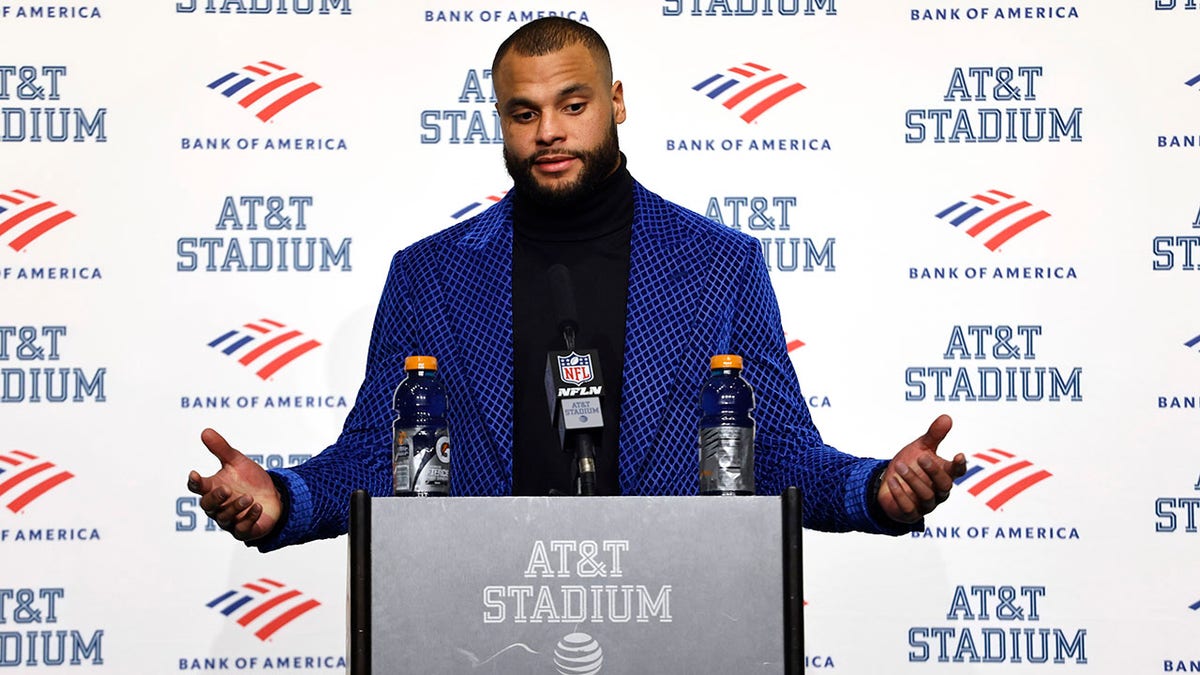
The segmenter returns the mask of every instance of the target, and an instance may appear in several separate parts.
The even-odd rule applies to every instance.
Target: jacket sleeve
[[[394,257],[375,317],[368,351],[365,377],[339,437],[336,442],[308,461],[296,467],[272,471],[272,478],[285,496],[285,512],[281,523],[271,535],[251,543],[263,552],[315,539],[336,537],[348,531],[349,501],[352,491],[365,488],[373,497],[391,494],[391,447],[392,395],[396,386],[404,376],[404,360],[416,343],[411,329],[415,324],[410,291],[403,264],[404,254],[402,250]]]
[[[756,449],[755,456],[756,489],[759,494],[779,494],[790,486],[798,486],[802,492],[804,527],[827,531],[857,530],[874,533],[902,534],[911,530],[910,526],[894,523],[867,502],[875,497],[871,484],[877,472],[887,465],[887,460],[861,458],[843,453],[825,444],[811,417],[786,348],[777,301],[757,243],[749,240],[742,262],[741,289],[732,308],[729,339],[732,351],[743,355],[745,376],[755,390]]]

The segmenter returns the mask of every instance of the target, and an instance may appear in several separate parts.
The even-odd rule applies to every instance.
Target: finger
[[[949,495],[953,487],[953,464],[932,454],[924,454],[918,461],[930,479],[938,502],[944,501]]]
[[[212,517],[231,496],[230,490],[224,486],[218,486],[201,496],[199,503],[200,508],[207,514]]]
[[[224,466],[244,457],[241,453],[232,447],[221,434],[210,428],[207,428],[201,432],[201,439],[211,454],[218,458]]]
[[[966,473],[967,465],[966,459],[964,453],[959,453],[954,458],[951,467],[950,472],[953,478],[958,478],[962,476]]]
[[[906,522],[911,522],[916,520],[920,516],[917,512],[915,501],[907,491],[907,487],[901,482],[897,476],[893,474],[887,481],[889,489],[889,495]]]
[[[258,503],[254,503],[243,514],[239,515],[231,531],[235,538],[242,541],[252,538],[256,526],[263,509],[262,505]]]
[[[254,503],[252,498],[247,495],[238,495],[223,503],[212,517],[223,527],[227,529],[231,527],[235,522],[240,514],[248,510]]]
[[[211,489],[211,480],[203,477],[197,471],[193,470],[189,472],[187,483],[187,488],[190,492],[201,495]]]
[[[933,510],[937,503],[932,483],[923,470],[900,463],[896,473],[909,489],[915,500],[921,514],[927,513]]]
[[[918,441],[923,443],[928,447],[936,452],[939,445],[952,428],[952,420],[948,415],[942,414],[935,419],[925,433]]]

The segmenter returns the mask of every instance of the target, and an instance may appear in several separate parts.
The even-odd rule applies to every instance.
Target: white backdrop
[[[85,6],[0,2],[0,375],[0,670],[78,669],[147,674],[189,670],[340,670],[345,628],[345,538],[261,555],[208,526],[184,487],[187,470],[216,468],[197,437],[209,425],[269,466],[292,465],[334,440],[360,378],[371,319],[392,252],[481,208],[508,188],[490,101],[490,64],[495,46],[523,21],[552,11],[588,22],[608,40],[630,113],[620,135],[634,177],[668,198],[762,238],[802,385],[828,443],[855,454],[889,457],[943,411],[955,417],[946,452],[964,451],[977,469],[929,521],[928,537],[807,534],[805,554],[808,667],[856,673],[1022,671],[1057,664],[1109,673],[1200,671],[1196,429],[1200,362],[1194,306],[1200,198],[1196,187],[1200,60],[1192,48],[1200,14],[1189,0],[1081,1],[1070,4],[855,0],[700,0],[371,3],[356,0],[100,1]],[[737,88],[711,98],[693,86],[751,62],[780,75],[804,86],[747,121],[723,105]],[[229,607],[228,591],[284,593],[263,578],[296,592],[259,617]],[[271,350],[223,349],[251,331],[281,337]],[[266,93],[250,66],[299,76]],[[1028,226],[991,250],[993,234],[1035,213]]]

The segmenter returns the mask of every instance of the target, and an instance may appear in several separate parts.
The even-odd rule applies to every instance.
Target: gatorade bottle
[[[753,461],[754,447],[754,422],[751,415],[754,405],[753,387],[741,376],[742,358],[737,355],[719,355],[711,357],[710,373],[703,385],[700,398],[701,414],[699,435],[700,455],[700,494],[705,495],[753,495],[755,490]]]
[[[406,378],[397,386],[394,395],[393,407],[397,416],[393,426],[393,473],[395,494],[405,496],[445,496],[449,494],[450,476],[450,445],[446,417],[446,396],[437,372],[437,360],[431,356],[408,356],[405,361]]]

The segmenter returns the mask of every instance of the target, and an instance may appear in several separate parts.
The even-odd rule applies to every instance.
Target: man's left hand
[[[926,433],[904,447],[893,459],[885,470],[878,494],[878,503],[888,517],[895,521],[910,524],[918,521],[948,498],[955,479],[963,475],[966,469],[965,455],[958,453],[952,461],[943,459],[936,454],[939,445],[951,429],[952,421],[948,415],[940,415],[930,426]]]

